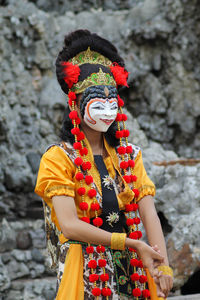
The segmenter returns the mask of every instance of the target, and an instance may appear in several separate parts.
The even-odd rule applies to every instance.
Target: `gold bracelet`
[[[164,275],[168,275],[172,277],[173,277],[173,272],[172,268],[168,266],[162,265],[163,266],[158,266],[157,270],[158,269],[160,272],[161,270]]]
[[[112,233],[111,240],[111,249],[116,250],[123,250],[125,249],[125,245],[126,235],[125,233]]]

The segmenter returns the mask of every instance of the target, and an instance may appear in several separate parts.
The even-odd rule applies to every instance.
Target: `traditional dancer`
[[[123,59],[119,55],[117,49],[108,41],[86,30],[78,30],[65,37],[65,44],[56,61],[56,71],[58,81],[62,89],[68,96],[68,104],[65,114],[61,134],[62,142],[49,147],[41,159],[35,192],[42,197],[44,206],[47,242],[52,259],[53,265],[58,267],[56,300],[111,299],[158,299],[157,296],[166,297],[172,286],[172,271],[168,264],[166,249],[161,227],[154,205],[155,186],[148,177],[144,168],[140,148],[128,142],[129,131],[126,127],[125,122],[127,118],[122,109],[124,102],[118,94],[118,87],[127,85],[128,73],[125,68]],[[142,236],[140,229],[143,223],[150,246],[140,240]]]

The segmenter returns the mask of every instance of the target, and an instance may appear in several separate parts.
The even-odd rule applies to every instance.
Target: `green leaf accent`
[[[128,284],[127,289],[128,294],[130,294],[131,296],[132,292],[132,288],[130,284]]]
[[[125,285],[128,280],[128,278],[126,276],[122,275],[119,277],[119,284],[121,285]]]
[[[121,262],[120,259],[122,259],[122,253],[120,251],[116,251],[115,253],[114,251],[113,259],[116,265],[122,269],[125,275],[126,274],[127,276],[127,273],[125,269],[124,268],[124,267]]]

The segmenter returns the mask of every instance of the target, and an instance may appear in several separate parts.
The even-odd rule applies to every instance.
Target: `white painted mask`
[[[118,103],[116,98],[107,99],[99,98],[95,98],[90,100],[89,100],[85,107],[84,120],[87,125],[94,130],[102,132],[106,132],[111,125],[115,120],[118,110]]]

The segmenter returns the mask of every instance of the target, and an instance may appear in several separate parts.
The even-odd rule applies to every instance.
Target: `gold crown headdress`
[[[68,61],[73,63],[73,65],[79,65],[79,66],[87,63],[92,64],[98,64],[102,65],[106,67],[108,67],[112,65],[112,61],[111,61],[107,58],[101,54],[95,51],[92,51],[89,46],[86,51],[83,51],[79,53]]]

